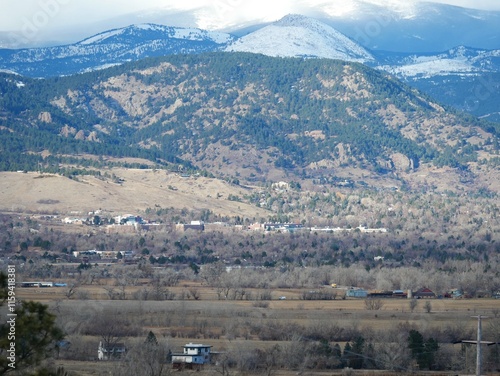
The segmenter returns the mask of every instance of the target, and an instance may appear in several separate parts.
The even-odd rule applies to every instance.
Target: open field
[[[177,286],[168,289],[176,295],[176,300],[157,301],[127,300],[108,300],[103,286],[81,286],[91,298],[87,300],[66,299],[63,288],[17,288],[17,298],[38,300],[47,304],[59,315],[58,324],[72,334],[67,337],[71,341],[84,341],[85,345],[79,343],[87,360],[56,360],[56,364],[63,365],[65,369],[79,375],[104,375],[125,366],[122,362],[100,362],[95,360],[99,336],[85,335],[85,327],[102,316],[111,316],[121,320],[125,319],[136,330],[134,335],[122,338],[129,345],[143,341],[149,331],[167,342],[170,347],[178,351],[188,342],[211,344],[215,350],[234,354],[257,349],[270,349],[277,344],[284,346],[294,340],[294,333],[330,333],[340,339],[335,342],[344,347],[346,339],[359,332],[368,338],[376,338],[382,333],[396,330],[414,328],[426,335],[441,336],[466,333],[474,339],[477,321],[470,316],[479,315],[497,317],[500,310],[500,299],[430,299],[432,307],[430,314],[424,308],[424,300],[420,300],[415,310],[411,313],[408,299],[383,299],[380,310],[368,310],[364,300],[347,300],[310,301],[301,299],[302,289],[275,289],[271,291],[272,300],[267,301],[245,300],[217,300],[215,289],[190,281],[183,281]],[[342,370],[319,371],[308,370],[303,374],[314,375],[342,375]],[[396,375],[402,372],[358,371],[358,375]],[[204,375],[220,374],[220,369],[207,368],[195,374]],[[296,371],[274,370],[273,375],[280,376],[295,375]],[[188,289],[198,289],[199,300],[188,299]],[[126,293],[129,298],[138,287],[127,287]],[[457,373],[436,372],[432,375],[448,375]],[[248,293],[258,295],[259,291],[250,289]],[[487,334],[488,326],[485,320],[484,328]],[[286,296],[286,300],[279,300],[279,296]],[[182,374],[191,374],[191,370]]]
[[[123,369],[127,366],[116,362],[89,362],[67,361],[56,361],[57,366],[63,366],[65,370],[84,376],[100,376],[109,375],[113,371]],[[296,376],[299,374],[310,376],[327,376],[346,375],[346,371],[340,370],[318,371],[308,371],[304,373],[300,373],[295,371],[279,370],[272,371],[272,376]],[[181,372],[173,370],[167,370],[164,375],[173,374],[188,376],[206,376],[221,375],[220,371],[212,367],[208,367],[202,370],[184,370]],[[394,376],[401,375],[401,372],[396,372],[373,370],[351,370],[351,375],[364,376]],[[446,372],[420,372],[419,375],[448,376],[455,375],[454,373]]]
[[[497,316],[500,309],[500,299],[421,299],[412,313],[407,299],[382,299],[382,308],[375,310],[366,309],[365,299],[342,299],[344,292],[339,290],[337,300],[304,300],[300,297],[305,290],[297,289],[272,289],[271,300],[258,301],[254,300],[218,300],[215,288],[203,286],[199,283],[185,281],[174,287],[169,287],[169,291],[175,295],[174,300],[156,301],[143,301],[133,300],[131,295],[141,287],[126,287],[127,300],[109,300],[104,286],[83,286],[78,289],[87,292],[88,300],[67,299],[64,294],[65,288],[19,288],[17,295],[20,299],[41,301],[52,306],[56,304],[62,307],[66,306],[77,311],[86,307],[94,307],[100,311],[117,310],[133,313],[139,308],[153,315],[164,310],[183,311],[183,319],[195,317],[216,322],[223,317],[229,318],[233,317],[274,318],[305,325],[317,320],[341,322],[343,327],[351,325],[381,330],[393,327],[397,323],[411,323],[437,328],[454,323],[460,323],[461,327],[474,329],[477,323],[470,317],[476,315]],[[188,291],[195,288],[199,296],[198,300],[190,299]],[[257,296],[261,290],[255,289],[248,289],[249,296]],[[431,304],[431,312],[427,314],[424,304],[428,300]],[[158,329],[169,329],[160,325]],[[278,297],[287,297],[280,301]]]
[[[101,179],[91,176],[78,177],[78,180],[67,178],[63,176],[47,174],[12,172],[0,172],[0,211],[55,213],[79,212],[83,214],[100,208],[108,212],[117,213],[143,211],[148,208],[157,207],[182,209],[186,208],[209,209],[221,215],[236,216],[244,212],[249,217],[264,215],[265,211],[254,206],[227,199],[229,195],[242,196],[249,193],[250,189],[232,185],[221,180],[194,176],[186,177],[161,170],[121,169],[114,169],[107,172],[121,179],[121,184],[107,178]]]

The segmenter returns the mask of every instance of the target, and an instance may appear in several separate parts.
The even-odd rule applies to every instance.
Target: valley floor
[[[321,333],[338,337],[339,341],[330,341],[344,347],[346,340],[357,333],[378,348],[381,341],[395,340],[386,334],[416,329],[425,335],[432,335],[439,339],[443,357],[460,356],[462,344],[443,343],[445,338],[474,339],[476,334],[477,320],[472,316],[483,315],[490,317],[492,321],[484,320],[483,326],[486,338],[498,321],[500,309],[500,299],[429,299],[432,306],[430,313],[425,309],[424,300],[420,300],[412,313],[407,299],[383,299],[381,309],[373,310],[368,309],[364,299],[342,299],[326,301],[309,301],[300,299],[305,289],[272,289],[272,300],[267,301],[227,300],[218,300],[215,289],[190,281],[184,281],[168,289],[177,296],[175,300],[161,301],[127,300],[110,300],[105,297],[105,285],[81,286],[81,290],[87,291],[91,299],[85,300],[66,299],[63,288],[17,288],[17,296],[21,299],[32,299],[46,303],[59,315],[58,322],[69,334],[66,338],[73,344],[68,353],[63,353],[54,363],[77,375],[117,375],[128,366],[126,361],[96,361],[97,345],[100,339],[99,334],[88,335],[88,325],[96,325],[105,316],[112,317],[134,328],[134,334],[120,336],[120,341],[133,348],[143,343],[147,333],[151,330],[162,344],[166,344],[173,351],[180,351],[186,343],[201,343],[213,346],[213,350],[238,357],[259,349],[272,352],[276,344],[287,350],[293,343],[308,344],[316,341],[300,339],[305,333]],[[291,370],[275,368],[267,374],[282,376],[301,374],[308,375],[381,375],[416,374],[410,370],[395,372],[375,370],[363,370],[351,371],[336,369],[325,371],[300,368]],[[216,375],[221,373],[220,365],[213,365],[196,372],[185,370],[182,374]],[[418,374],[447,375],[466,374],[465,370],[457,370],[446,372],[418,372]],[[251,374],[247,371],[240,371],[235,364],[228,374],[234,375]],[[469,362],[468,368],[473,362],[474,349],[469,349],[465,356]],[[188,299],[189,291],[195,289],[198,294],[198,300]],[[130,297],[137,288],[128,286],[126,293]],[[260,290],[250,288],[248,292],[257,296]],[[170,365],[166,365],[164,375],[172,372]],[[263,374],[261,370],[253,374]],[[456,362],[466,361],[457,358]],[[406,340],[405,336],[398,338]]]

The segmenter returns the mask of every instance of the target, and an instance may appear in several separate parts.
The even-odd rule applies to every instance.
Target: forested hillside
[[[243,53],[213,53],[201,55],[179,55],[145,60],[92,73],[46,80],[34,80],[4,74],[0,80],[0,138],[3,157],[0,166],[2,170],[41,170],[59,172],[84,166],[101,167],[107,163],[105,156],[142,158],[164,166],[196,168],[221,177],[265,181],[291,176],[293,180],[344,177],[349,175],[345,169],[355,169],[365,176],[391,178],[400,186],[408,182],[421,169],[451,169],[467,183],[473,183],[478,166],[482,166],[482,175],[498,169],[498,130],[491,124],[448,110],[424,95],[382,72],[358,64],[324,59],[307,60],[275,58]]]

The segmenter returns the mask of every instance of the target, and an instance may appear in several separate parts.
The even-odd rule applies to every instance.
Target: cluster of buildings
[[[290,222],[267,222],[261,223],[257,222],[247,226],[241,225],[237,225],[231,226],[226,223],[219,222],[206,224],[202,221],[192,221],[188,224],[177,224],[175,228],[178,231],[184,232],[189,230],[196,231],[202,231],[219,230],[223,228],[240,231],[259,231],[269,233],[277,232],[284,233],[291,233],[299,231],[324,232],[357,231],[365,233],[387,233],[387,228],[369,228],[361,226],[355,228],[325,227],[305,227],[302,223]]]
[[[114,260],[119,258],[128,259],[132,259],[134,256],[134,252],[129,250],[127,251],[102,251],[94,249],[93,250],[81,251],[73,251],[72,254],[74,258],[80,259],[83,263],[87,263],[94,260]]]
[[[342,232],[346,231],[349,232],[354,231],[358,231],[364,233],[386,233],[388,229],[384,228],[368,228],[363,226],[359,226],[355,228],[348,228],[332,227],[326,226],[328,227],[311,227],[310,230],[314,232]]]
[[[21,282],[19,283],[20,287],[26,288],[31,287],[67,287],[67,283],[58,283],[47,281],[31,281],[27,282]]]
[[[387,233],[387,228],[368,228],[363,226],[359,226],[355,228],[350,228],[332,227],[328,226],[324,227],[305,227],[302,223],[292,222],[272,222],[256,223],[249,225],[232,225],[222,222],[206,223],[200,220],[194,220],[189,223],[180,223],[173,225],[175,230],[180,232],[191,231],[203,232],[204,231],[220,231],[221,229],[241,231],[260,231],[270,233],[274,232],[289,233],[299,231],[326,232],[359,231],[365,233]],[[163,225],[156,223],[151,223],[145,220],[141,216],[130,214],[126,214],[113,217],[111,221],[106,221],[107,224],[105,228],[107,233],[134,233],[140,230],[159,230],[172,225]],[[92,218],[66,217],[61,221],[66,224],[94,224]],[[281,182],[276,184],[276,188],[282,189],[286,189],[286,183]],[[95,216],[97,212],[90,212],[89,215],[91,214]]]
[[[355,298],[407,298],[409,299],[414,298],[418,299],[425,298],[436,298],[436,294],[428,288],[424,287],[414,292],[411,290],[403,291],[405,290],[381,291],[377,291],[369,292],[366,290],[360,288],[355,290],[354,288],[346,290],[346,297]]]
[[[393,298],[422,299],[445,298],[451,298],[456,299],[469,297],[460,289],[454,289],[442,295],[438,295],[430,289],[426,287],[424,287],[416,291],[408,290],[376,291],[370,291],[360,288],[351,288],[346,291],[346,298]]]
[[[201,366],[212,363],[212,355],[217,355],[217,353],[212,352],[210,345],[189,343],[183,346],[183,351],[178,353],[169,353],[167,361],[172,363],[173,368],[178,369],[188,368],[191,369],[199,369]],[[127,349],[124,343],[115,343],[106,345],[101,341],[98,347],[98,360],[108,360],[119,359],[126,354]]]

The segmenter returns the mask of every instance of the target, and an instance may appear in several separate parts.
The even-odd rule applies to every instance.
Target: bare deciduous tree
[[[110,300],[115,300],[119,299],[120,295],[120,293],[115,287],[111,286],[103,286],[103,288],[106,292]]]
[[[189,293],[192,299],[197,300],[201,299],[200,298],[200,294],[199,290],[195,288],[191,288],[190,290],[189,288]]]
[[[377,341],[376,348],[376,362],[378,368],[399,371],[406,370],[411,359],[411,354],[408,348],[405,344],[407,340],[407,333],[401,331],[397,332],[390,332],[381,333],[380,341]]]
[[[424,305],[424,309],[426,313],[431,313],[432,309],[432,305],[430,301],[428,300],[427,300]]]
[[[71,282],[73,283],[69,283],[63,294],[67,297],[66,298],[70,299],[77,293],[78,289],[80,286],[78,282]]]
[[[169,342],[164,339],[156,342],[148,341],[138,342],[131,346],[122,362],[122,366],[114,374],[118,376],[134,376],[138,375],[151,376],[167,376],[173,373],[172,365],[168,360],[171,349]]]
[[[233,373],[233,369],[234,369],[236,364],[237,364],[233,357],[233,355],[229,352],[227,352],[220,355],[214,369],[216,373],[217,373],[223,376],[231,376]]]
[[[416,308],[418,305],[418,300],[414,299],[410,299],[409,302],[409,308],[412,313],[413,313]]]
[[[93,335],[99,337],[105,347],[111,347],[117,343],[120,339],[124,337],[137,335],[140,333],[140,329],[127,320],[116,311],[104,311],[98,313],[90,320],[86,324],[83,333],[89,335]]]
[[[200,272],[200,276],[207,286],[215,287],[220,284],[221,279],[223,274],[226,273],[225,266],[222,262],[218,262],[212,264],[204,265]]]
[[[365,308],[368,310],[379,310],[383,307],[384,303],[382,299],[375,299],[367,298],[369,299],[365,299]]]

